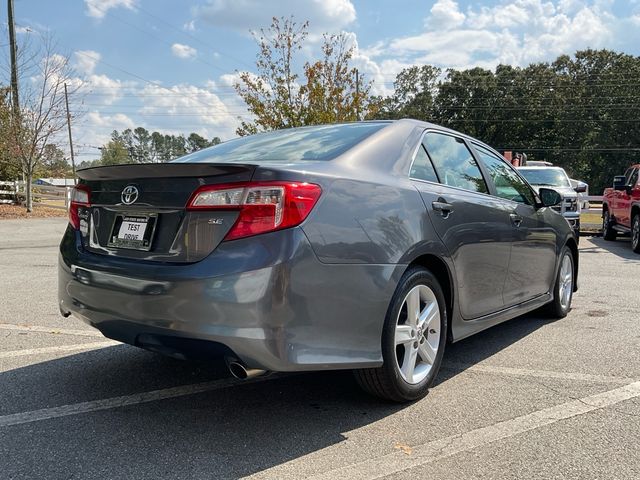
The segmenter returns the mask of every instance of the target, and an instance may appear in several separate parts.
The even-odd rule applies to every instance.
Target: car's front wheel
[[[570,310],[575,282],[574,274],[575,272],[573,255],[569,247],[565,246],[560,257],[560,265],[554,286],[554,300],[548,305],[547,310],[550,316],[558,319],[566,317]]]
[[[447,312],[444,294],[438,281],[428,270],[418,267],[412,267],[403,276],[393,297],[386,316],[382,337],[383,366],[373,369],[364,369],[355,371],[357,381],[365,391],[382,398],[398,402],[414,401],[426,395],[438,372],[444,352],[447,335]]]

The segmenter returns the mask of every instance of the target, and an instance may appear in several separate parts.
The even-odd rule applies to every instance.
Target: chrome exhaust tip
[[[227,361],[227,365],[231,374],[236,378],[243,380],[245,380],[263,375],[267,373],[267,371],[260,369],[253,369],[245,367],[240,361],[234,359]]]

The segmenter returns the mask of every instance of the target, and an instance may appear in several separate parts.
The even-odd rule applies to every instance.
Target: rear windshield
[[[306,127],[295,128],[264,133],[234,139],[206,149],[178,158],[173,162],[232,163],[255,162],[284,162],[291,163],[303,161],[331,160],[389,124],[380,122],[378,123],[360,123]]]
[[[540,186],[570,187],[570,183],[564,170],[558,169],[545,169],[541,168],[539,169],[519,169],[519,172],[527,179],[530,184]]]

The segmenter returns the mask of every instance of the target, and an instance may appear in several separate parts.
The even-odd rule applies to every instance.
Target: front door
[[[488,194],[487,184],[473,156],[463,140],[447,133],[428,131],[423,138],[412,167],[411,176],[423,199],[435,231],[448,250],[454,263],[459,308],[463,318],[472,319],[501,310],[504,306],[502,291],[508,269],[512,235],[508,212],[500,200]]]
[[[617,195],[614,213],[617,222],[623,225],[630,227],[630,214],[632,197],[626,189],[622,191],[616,191]],[[632,188],[634,187],[638,179],[638,168],[632,168],[627,172],[625,185]]]
[[[488,171],[494,185],[496,197],[500,198],[509,213],[512,230],[512,245],[508,272],[503,291],[505,306],[512,306],[534,298],[549,291],[554,279],[556,256],[556,233],[544,220],[544,211],[535,208],[535,197],[530,188],[509,164],[482,146],[474,144],[474,148],[480,160]]]

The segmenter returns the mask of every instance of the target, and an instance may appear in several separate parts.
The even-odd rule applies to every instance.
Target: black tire
[[[602,232],[603,230],[603,238],[608,241],[612,241],[616,240],[617,236],[617,232],[613,228],[613,222],[611,218],[608,210],[604,210],[602,215],[603,221]]]
[[[386,316],[382,334],[382,345],[383,365],[379,368],[355,370],[354,372],[357,382],[367,392],[382,399],[398,402],[409,402],[424,398],[438,373],[446,345],[448,324],[446,302],[441,286],[433,274],[422,267],[411,267],[402,277],[391,300]],[[412,324],[408,322],[405,304],[409,293],[417,290],[420,296],[419,311],[425,312],[428,305],[433,305],[433,301],[425,302],[423,311],[422,294],[431,295],[427,290],[431,292],[437,304],[440,319],[438,329],[429,327],[424,337],[422,333],[422,327],[415,331],[415,342],[412,335],[408,348],[415,348],[415,371],[421,368],[421,374],[426,376],[416,383],[410,383],[405,379],[400,367],[398,356],[402,355],[404,365],[405,344],[396,346],[396,325],[406,326],[413,334]],[[424,360],[420,350],[427,341],[431,344],[437,342],[433,363]],[[431,325],[435,327],[436,318]]]
[[[573,294],[573,289],[575,285],[575,270],[573,254],[570,248],[565,245],[560,256],[559,265],[553,290],[554,300],[546,306],[546,312],[550,318],[559,319],[566,317],[571,309],[571,305]],[[562,295],[564,279],[563,278],[563,266],[566,257],[570,263],[571,283],[568,294],[568,302]],[[564,288],[566,289],[566,284]]]
[[[632,250],[636,253],[640,253],[640,213],[634,213],[631,224],[631,235],[632,239],[631,242]]]

